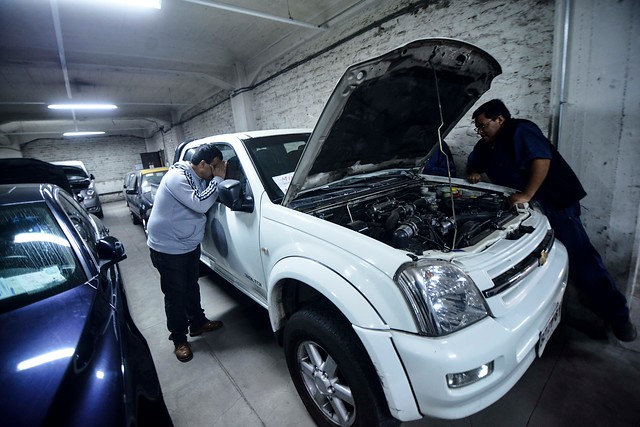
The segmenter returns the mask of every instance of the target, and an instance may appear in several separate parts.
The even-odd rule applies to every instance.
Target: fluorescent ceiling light
[[[120,5],[138,7],[150,8],[157,9],[161,9],[161,0],[82,0],[83,2],[88,3],[100,3],[110,5]]]
[[[50,109],[78,110],[104,110],[117,109],[118,107],[112,104],[51,104],[47,106]]]
[[[117,0],[117,2],[121,2],[127,4],[127,5],[143,7],[157,9],[161,9],[161,0]]]
[[[161,0],[111,0],[111,3],[122,3],[126,5],[133,6],[143,7],[157,9],[161,9]]]
[[[77,132],[67,132],[63,133],[63,136],[67,137],[72,136],[70,137],[76,136],[80,136],[101,135],[106,133],[103,131],[88,131],[84,132],[80,131],[75,131]]]

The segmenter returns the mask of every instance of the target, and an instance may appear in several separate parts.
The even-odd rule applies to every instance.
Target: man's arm
[[[467,179],[469,182],[474,184],[480,182],[482,178],[480,173],[477,170],[476,164],[478,160],[477,159],[476,148],[477,150],[477,144],[473,151],[469,155],[467,160],[466,173]]]
[[[191,182],[190,175],[185,171],[181,171],[182,177],[167,182],[166,189],[171,194],[174,199],[187,208],[193,211],[201,213],[206,213],[213,205],[217,199],[217,186],[222,180],[219,176],[214,176],[205,189],[200,190],[195,182]]]
[[[551,161],[550,159],[540,158],[532,160],[529,167],[529,175],[527,183],[523,191],[521,192],[515,193],[509,197],[509,201],[513,204],[529,202],[534,196],[544,181],[548,173]]]

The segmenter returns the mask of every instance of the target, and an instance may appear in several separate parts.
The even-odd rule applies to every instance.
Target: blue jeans
[[[161,288],[164,295],[164,302],[167,321],[167,327],[170,332],[169,338],[176,345],[187,341],[188,328],[197,329],[208,321],[201,306],[199,283],[198,285],[199,269],[200,245],[195,250],[188,253],[175,255],[163,253],[150,249],[150,258],[155,268],[159,271],[161,279]]]
[[[625,296],[618,289],[613,279],[604,264],[599,253],[592,244],[584,228],[580,218],[581,211],[579,201],[564,209],[554,209],[544,205],[541,206],[551,225],[554,230],[556,238],[562,242],[567,249],[569,258],[569,279],[586,297],[591,310],[600,317],[615,326],[621,326],[627,323],[629,319],[629,310]]]

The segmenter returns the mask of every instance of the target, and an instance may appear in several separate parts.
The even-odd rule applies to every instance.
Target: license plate
[[[561,306],[558,302],[555,309],[553,313],[547,322],[540,335],[537,347],[537,353],[538,357],[541,357],[548,342],[550,338],[560,322],[561,316]]]

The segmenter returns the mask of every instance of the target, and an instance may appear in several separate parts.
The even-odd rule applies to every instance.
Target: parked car
[[[47,162],[32,158],[2,158],[0,161],[0,169],[2,172],[0,175],[0,184],[31,183],[48,183],[57,185],[65,190],[70,194],[74,194],[68,179],[62,167]]]
[[[314,129],[248,132],[208,137],[184,145],[176,157],[186,159],[199,144],[212,143],[220,148],[234,177],[219,184],[219,201],[208,212],[201,261],[268,310],[272,328],[283,348],[292,380],[305,406],[319,426],[358,426],[391,425],[428,416],[448,419],[461,418],[484,409],[505,395],[542,353],[558,322],[567,278],[567,253],[536,204],[510,205],[506,199],[515,190],[486,183],[473,185],[454,178],[419,174],[424,161],[487,89],[501,70],[494,58],[474,45],[451,39],[426,39],[413,42],[381,56],[350,67],[338,83]]]
[[[95,178],[93,174],[89,173],[87,169],[82,161],[57,161],[51,163],[61,166],[65,172],[74,192],[80,199],[82,204],[87,211],[95,215],[99,218],[103,218],[103,212],[98,192],[95,187],[94,182]]]
[[[125,190],[126,202],[130,212],[131,219],[134,224],[142,224],[145,234],[147,230],[147,224],[151,211],[158,186],[163,176],[167,173],[168,167],[155,168],[139,170],[132,173],[128,185],[125,180]]]
[[[52,184],[1,184],[0,189],[0,336],[1,353],[0,382],[0,417],[12,426],[60,425],[69,426],[95,426],[172,425],[163,397],[158,378],[147,342],[132,320],[117,263],[127,258],[119,239],[108,235],[108,231],[97,218],[87,213],[69,193]]]

